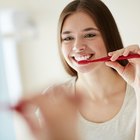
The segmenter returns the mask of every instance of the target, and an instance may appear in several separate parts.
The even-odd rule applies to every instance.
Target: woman
[[[120,35],[113,17],[109,10],[101,0],[74,0],[67,5],[62,12],[59,19],[58,32],[59,50],[62,62],[66,70],[72,77],[72,79],[59,85],[55,85],[45,91],[45,95],[39,95],[24,101],[24,103],[20,104],[20,112],[25,118],[37,139],[41,140],[52,139],[68,139],[75,140],[79,139],[90,140],[140,140],[140,93],[139,95],[140,88],[140,59],[136,58],[125,60],[117,60],[119,56],[127,56],[132,53],[140,54],[140,49],[138,45],[132,45],[124,48],[121,39]],[[33,113],[30,117],[29,109],[33,105],[37,106],[40,110],[41,117],[39,124]],[[96,59],[110,55],[110,61],[94,63],[79,63],[82,61],[87,61]]]

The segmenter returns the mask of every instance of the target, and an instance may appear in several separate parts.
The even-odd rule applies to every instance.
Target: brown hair
[[[116,23],[110,11],[104,3],[100,0],[75,0],[71,2],[63,9],[63,10],[60,16],[58,24],[58,35],[59,51],[62,62],[66,71],[66,72],[72,76],[77,76],[77,72],[72,68],[68,65],[63,56],[61,50],[61,35],[63,24],[66,18],[70,15],[78,11],[82,11],[86,13],[93,19],[100,31],[104,41],[106,48],[107,52],[109,52],[117,50],[123,48],[123,44],[117,27]],[[126,60],[122,60],[118,62],[124,66],[129,62]]]

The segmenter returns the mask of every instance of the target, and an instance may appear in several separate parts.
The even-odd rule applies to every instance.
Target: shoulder
[[[48,117],[53,118],[55,119],[59,114],[60,116],[63,110],[64,112],[64,108],[66,111],[70,110],[71,106],[72,108],[74,104],[75,106],[75,99],[73,95],[74,88],[76,80],[76,78],[73,78],[69,79],[65,81],[60,83],[56,83],[50,86],[46,89],[45,89],[43,93],[37,97],[39,101],[40,105],[39,107],[40,107],[39,109],[37,112],[38,115],[40,111],[38,111],[41,109],[43,110],[45,106],[45,112],[47,116]],[[51,110],[51,114],[50,112]]]
[[[63,82],[59,83],[55,83],[47,88],[43,91],[43,95],[50,96],[52,97],[55,96],[69,95],[73,95],[75,90],[75,87],[76,77],[73,77]]]
[[[126,103],[126,109],[128,109],[130,111],[131,110],[135,111],[136,105],[136,96],[134,88],[128,84],[127,86],[126,93],[125,101]],[[131,108],[131,109],[130,110],[130,108]]]
[[[135,99],[136,98],[135,94],[135,90],[134,89],[131,85],[127,84],[126,93],[126,94],[129,98],[130,99],[132,100],[132,98]]]

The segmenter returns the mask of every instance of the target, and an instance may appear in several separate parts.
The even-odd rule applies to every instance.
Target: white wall
[[[63,74],[64,71],[61,65],[58,54],[57,45],[57,24],[59,15],[62,8],[65,5],[66,1],[65,2],[61,1],[62,2],[54,2],[57,4],[50,3],[50,5],[46,4],[46,12],[45,9],[43,11],[39,11],[39,13],[35,14],[32,15],[36,23],[37,23],[38,37],[34,40],[30,42],[27,42],[20,44],[19,51],[19,56],[21,68],[22,77],[23,81],[23,89],[26,91],[30,91],[38,89],[42,89],[54,82],[57,79],[59,81],[65,78],[67,76]],[[50,6],[53,8],[48,8],[48,6]]]
[[[140,28],[139,30],[140,22],[140,15],[139,17],[140,9],[140,1],[138,0],[122,0],[124,1],[118,0],[112,0],[114,1],[108,0],[103,0],[108,6],[109,8],[112,12],[115,18],[119,28],[123,41],[125,46],[132,44],[140,44]]]

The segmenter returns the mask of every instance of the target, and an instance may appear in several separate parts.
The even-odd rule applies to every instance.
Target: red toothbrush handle
[[[85,64],[93,62],[103,62],[110,61],[111,56],[106,56],[108,57],[103,57],[98,59],[90,60],[86,60],[78,61],[78,64]],[[118,57],[117,61],[118,60],[124,60],[134,58],[140,58],[140,55],[138,54],[130,54],[127,56],[122,56]]]

